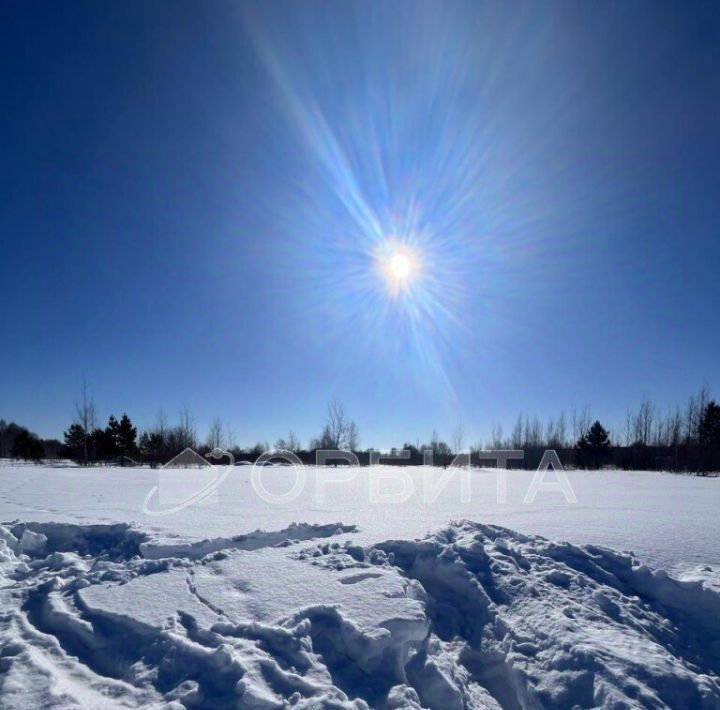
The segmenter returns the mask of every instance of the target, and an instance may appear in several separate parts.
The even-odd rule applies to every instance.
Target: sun
[[[413,248],[406,244],[388,241],[379,251],[376,255],[377,266],[391,295],[398,295],[402,292],[408,292],[420,276],[420,260],[419,255]]]
[[[399,282],[403,282],[410,277],[413,269],[411,260],[407,254],[400,252],[396,252],[391,255],[389,262],[390,271],[394,279]]]

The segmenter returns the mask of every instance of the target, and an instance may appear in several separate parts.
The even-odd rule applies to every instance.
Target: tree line
[[[546,449],[556,449],[564,465],[587,468],[614,467],[626,469],[656,469],[704,473],[720,470],[720,406],[711,398],[707,388],[702,388],[682,409],[678,407],[662,415],[651,400],[644,398],[636,411],[628,412],[622,425],[614,430],[608,430],[585,408],[567,416],[563,413],[544,422],[539,418],[520,414],[508,436],[503,436],[502,427],[494,424],[489,440],[465,447],[465,437],[461,425],[454,430],[450,443],[443,441],[435,430],[427,443],[404,443],[400,448],[408,452],[402,457],[383,459],[388,463],[416,465],[424,463],[429,450],[434,464],[447,466],[459,452],[469,452],[472,462],[480,464],[490,460],[486,450],[523,450],[523,459],[508,462],[509,466],[535,468]],[[234,434],[218,417],[212,421],[205,439],[199,438],[192,412],[186,407],[179,412],[177,423],[170,425],[164,411],[159,412],[155,425],[141,432],[126,413],[117,418],[112,414],[104,427],[98,425],[94,402],[84,382],[82,396],[76,404],[74,420],[64,433],[64,441],[41,439],[25,427],[0,420],[0,456],[35,461],[47,458],[68,458],[85,465],[102,463],[128,465],[140,462],[155,466],[163,464],[188,447],[204,455],[217,448],[230,451],[236,460],[253,460],[272,448],[292,451],[305,463],[315,462],[315,451],[339,449],[355,452],[361,464],[370,463],[370,449],[361,450],[358,427],[340,402],[333,400],[328,406],[325,422],[318,436],[312,438],[305,448],[293,432],[276,440],[273,448],[267,440],[245,448],[236,445]]]
[[[61,455],[62,443],[56,439],[43,439],[26,427],[12,421],[8,422],[0,417],[0,458],[11,458],[21,460],[38,462],[46,458],[57,458]]]
[[[490,448],[523,449],[528,467],[536,466],[546,448],[557,450],[563,464],[584,467],[611,466],[624,469],[638,469],[707,472],[720,470],[720,406],[712,399],[708,387],[702,387],[698,393],[689,397],[684,407],[678,406],[663,413],[653,401],[645,396],[636,410],[627,412],[622,423],[613,430],[607,430],[593,417],[588,406],[580,411],[574,410],[569,418],[562,413],[545,424],[537,417],[519,415],[509,436],[503,437],[501,427],[496,425],[488,444]],[[600,435],[600,428],[607,435],[601,450],[586,439],[589,434]]]

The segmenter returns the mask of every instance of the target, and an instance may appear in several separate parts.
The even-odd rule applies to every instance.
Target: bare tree
[[[529,438],[528,436],[529,445],[534,448],[540,448],[542,445],[543,433],[542,435],[543,428],[540,419],[535,415],[529,425]]]
[[[651,436],[656,413],[655,405],[645,396],[642,401],[636,418],[635,429],[635,439],[640,443],[647,445],[651,443]]]
[[[519,414],[511,434],[511,444],[513,449],[519,449],[523,447],[523,414]]]
[[[353,450],[357,448],[359,438],[357,426],[354,421],[349,419],[343,405],[337,400],[333,400],[328,406],[326,422],[320,437],[311,441],[311,448]]]
[[[89,449],[91,434],[95,428],[96,416],[96,411],[94,401],[89,391],[85,375],[83,373],[82,384],[82,399],[76,402],[76,423],[80,425],[84,431],[83,449],[82,451],[84,464],[88,465],[90,453]]]
[[[275,444],[275,448],[293,452],[297,452],[301,450],[301,443],[293,431],[290,431],[288,435],[287,439],[282,437],[278,438]],[[319,449],[323,447],[315,447]]]
[[[309,450],[321,449],[326,450],[335,449],[334,442],[329,425],[325,425],[319,437],[310,439],[309,446]]]
[[[710,392],[706,384],[700,390],[697,397],[698,415],[694,436],[698,441],[700,438],[700,427],[702,419],[709,401],[710,401]]]
[[[197,437],[195,425],[195,421],[188,406],[183,406],[179,413],[179,424],[176,430],[177,434],[179,449],[189,448],[195,448],[197,441]]]
[[[558,448],[555,420],[552,416],[545,428],[545,441],[548,447],[554,448]]]
[[[438,432],[434,428],[431,434],[430,447],[434,453],[435,452],[440,442],[440,438]]]
[[[696,396],[690,396],[685,409],[684,423],[685,435],[685,441],[690,444],[697,441],[699,437],[699,429],[702,416],[710,397],[709,388],[705,385],[700,390]]]
[[[357,427],[354,421],[350,420],[347,415],[343,405],[335,399],[329,406],[328,415],[328,422],[333,440],[336,444],[336,448],[351,448],[352,444],[357,444],[358,434]]]
[[[581,436],[588,432],[592,423],[592,417],[590,407],[587,405],[585,405],[578,419],[579,436]]]
[[[655,445],[661,447],[666,447],[675,446],[677,437],[679,437],[682,425],[682,421],[678,408],[675,411],[669,410],[664,417],[658,417],[656,426]]]
[[[231,424],[226,424],[224,434],[224,447],[229,450],[232,450],[235,446],[236,441],[234,429],[229,425]]]
[[[333,400],[328,407],[327,421],[326,423],[330,433],[330,440],[333,442],[334,448],[340,448],[345,442],[348,424],[347,416],[343,405],[338,400]]]
[[[491,447],[492,448],[497,450],[503,448],[503,432],[502,425],[495,422],[492,426]]]
[[[291,430],[288,435],[287,446],[288,450],[295,452],[301,451],[302,445],[299,439],[293,431]]]
[[[222,420],[218,417],[217,417],[212,420],[209,428],[206,443],[208,447],[212,449],[224,447],[223,424]]]
[[[168,428],[167,420],[167,416],[162,407],[158,412],[156,420],[155,432],[160,435],[161,439],[164,441],[166,440]]]
[[[576,408],[573,408],[572,413],[571,422],[572,420],[572,441],[573,445],[578,441],[580,437],[579,426],[579,420]]]
[[[357,451],[359,447],[359,434],[357,426],[354,420],[350,420],[348,427],[346,442],[346,448],[350,451]]]
[[[685,411],[685,438],[687,443],[692,443],[695,437],[699,420],[696,401],[693,395],[689,397]]]
[[[545,442],[548,447],[556,449],[564,448],[566,445],[566,435],[565,414],[561,411],[557,419],[552,418],[550,419],[546,428]]]
[[[626,446],[631,446],[634,442],[633,436],[635,431],[634,426],[634,417],[631,411],[629,409],[626,414],[624,426],[624,438]]]
[[[565,447],[567,443],[566,438],[566,421],[565,412],[561,411],[556,424],[556,437],[560,448]]]
[[[669,444],[677,448],[681,442],[682,436],[682,415],[678,406],[669,418]]]
[[[458,454],[463,450],[464,438],[464,434],[462,422],[459,422],[453,433],[453,453]]]

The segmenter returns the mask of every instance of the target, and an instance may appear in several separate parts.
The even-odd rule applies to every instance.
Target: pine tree
[[[145,461],[151,464],[153,467],[161,461],[163,448],[164,444],[161,432],[144,432],[140,438],[139,445],[139,451]]]
[[[23,428],[17,435],[14,440],[11,453],[12,457],[16,459],[21,459],[28,460],[28,451],[30,444],[30,432]]]
[[[36,435],[30,434],[29,440],[26,452],[26,460],[31,460],[38,464],[45,456],[45,449],[43,443]]]
[[[105,430],[100,428],[95,428],[90,437],[91,439],[91,450],[93,453],[95,460],[100,461],[107,459],[107,450]]]
[[[710,401],[705,407],[702,414],[699,426],[699,434],[700,442],[707,446],[720,446],[720,406],[714,401]]]
[[[104,432],[104,454],[106,458],[111,459],[117,456],[120,451],[120,426],[114,415],[110,415],[107,426]]]
[[[37,461],[41,460],[45,454],[43,445],[37,436],[23,428],[15,438],[12,449],[12,454],[13,458],[21,458],[26,461],[30,460]]]
[[[586,461],[591,458],[595,468],[599,468],[600,462],[607,454],[610,447],[610,439],[607,431],[597,419],[585,434],[582,435],[578,441],[576,446],[579,451],[582,460]]]
[[[70,427],[64,434],[64,443],[67,454],[76,461],[82,460],[84,455],[86,435],[84,428],[78,423],[74,423]]]
[[[137,455],[137,429],[132,423],[128,415],[124,413],[118,426],[118,448],[121,458],[121,465],[124,465],[124,457],[129,456]]]

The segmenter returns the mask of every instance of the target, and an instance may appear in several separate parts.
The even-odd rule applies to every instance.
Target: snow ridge
[[[153,540],[140,543],[140,552],[145,558],[156,559],[171,557],[183,557],[196,560],[214,552],[229,549],[254,550],[265,547],[322,537],[329,537],[336,534],[354,532],[357,528],[352,525],[346,526],[341,523],[335,523],[322,525],[302,523],[294,523],[280,531],[270,532],[259,530],[246,534],[225,538],[221,537],[194,542],[173,542]]]

